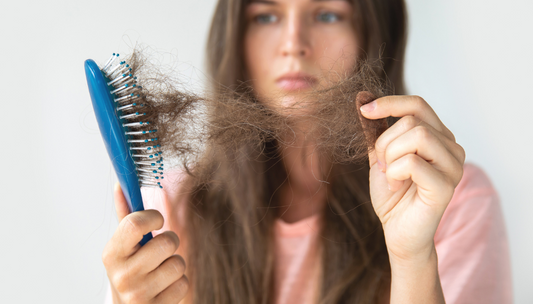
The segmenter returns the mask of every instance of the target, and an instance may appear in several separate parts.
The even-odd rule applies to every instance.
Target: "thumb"
[[[360,91],[356,96],[356,103],[358,114],[365,136],[367,142],[367,146],[369,159],[369,164],[371,168],[377,162],[377,158],[375,150],[375,144],[378,138],[388,127],[387,122],[385,118],[377,119],[369,119],[363,116],[360,109],[362,106],[376,100],[377,98],[375,95],[367,91]]]
[[[115,186],[114,187],[114,199],[116,211],[119,223],[120,222],[121,222],[124,217],[130,213],[127,203],[126,199],[123,193],[119,182],[116,182]]]

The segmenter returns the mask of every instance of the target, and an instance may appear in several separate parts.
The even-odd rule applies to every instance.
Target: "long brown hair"
[[[273,277],[274,265],[272,228],[277,215],[271,207],[276,199],[276,192],[287,176],[275,142],[269,142],[259,148],[253,145],[243,146],[231,151],[214,151],[210,149],[207,153],[216,154],[220,161],[215,168],[211,168],[210,182],[197,185],[190,199],[188,211],[187,243],[188,271],[194,303],[257,303],[268,304],[273,302]],[[323,223],[319,236],[322,250],[321,261],[322,272],[319,303],[380,303],[387,300],[391,279],[390,266],[382,226],[371,204],[369,190],[369,169],[368,162],[353,164],[338,164],[333,166],[330,176],[331,182],[328,188],[327,207],[323,211]],[[393,86],[395,94],[404,94],[403,71],[403,62],[406,40],[406,9],[403,0],[352,0],[355,12],[354,23],[359,44],[363,51],[360,59],[380,59],[383,63],[379,76]],[[240,83],[246,82],[242,43],[245,27],[244,10],[247,0],[219,0],[212,22],[207,44],[207,66],[215,87],[221,86],[238,90]],[[391,118],[389,125],[397,120]]]

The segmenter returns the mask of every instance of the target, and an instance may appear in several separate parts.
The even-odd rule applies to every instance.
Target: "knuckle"
[[[145,303],[144,300],[142,293],[138,292],[129,292],[123,295],[123,302],[129,304],[136,304]]]
[[[418,165],[419,161],[420,158],[417,155],[413,154],[408,154],[406,157],[406,163],[408,168],[413,169]]]
[[[123,220],[124,223],[123,228],[127,234],[136,235],[142,234],[143,218],[139,214],[134,213],[127,215]]]
[[[427,103],[426,102],[422,97],[421,97],[417,95],[413,95],[412,98],[412,102],[416,104],[417,106],[421,106]]]
[[[452,189],[453,193],[455,190],[455,189],[462,179],[464,172],[462,164],[458,164],[457,169],[453,171],[452,179],[451,184],[453,188]]]
[[[466,156],[466,152],[465,150],[461,145],[457,144],[460,157],[460,162],[463,164],[465,162]]]
[[[421,125],[417,126],[414,129],[416,136],[419,141],[425,141],[429,140],[432,136],[432,134],[430,130],[425,126]]]
[[[409,116],[404,116],[402,119],[402,124],[405,130],[409,130],[419,125],[419,120],[415,117],[411,115],[407,115]]]
[[[130,284],[129,275],[126,273],[120,272],[116,272],[113,276],[112,282],[118,292],[122,294],[126,294],[127,291]]]
[[[179,239],[176,234],[170,231],[168,231],[158,235],[159,241],[159,248],[166,253],[171,254],[176,251],[179,245]]]

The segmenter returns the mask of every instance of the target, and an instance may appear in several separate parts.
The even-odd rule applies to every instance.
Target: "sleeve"
[[[438,257],[438,269],[441,283],[446,303],[451,304],[482,303],[487,304],[504,304],[513,303],[510,255],[506,228],[501,209],[499,197],[486,174],[478,167],[472,164],[465,164],[463,177],[456,189],[454,195],[443,216],[436,232],[434,240]]]

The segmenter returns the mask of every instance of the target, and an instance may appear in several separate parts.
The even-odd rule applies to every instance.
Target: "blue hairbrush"
[[[160,181],[163,177],[163,165],[160,147],[155,136],[156,131],[151,123],[142,119],[147,117],[148,107],[144,105],[145,98],[142,87],[137,84],[137,79],[132,73],[132,68],[124,61],[116,62],[120,54],[114,54],[101,69],[92,59],[85,60],[85,72],[95,114],[105,145],[131,212],[144,210],[140,187],[162,187]],[[153,237],[151,232],[144,236],[140,243],[141,247]]]

